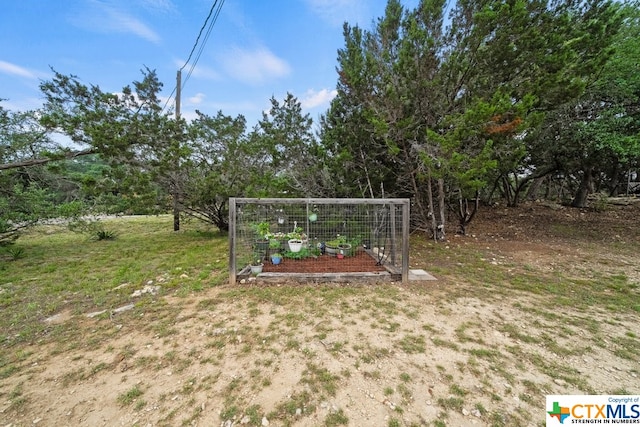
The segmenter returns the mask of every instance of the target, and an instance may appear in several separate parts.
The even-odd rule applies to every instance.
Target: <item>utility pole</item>
[[[180,177],[178,176],[179,172],[179,153],[176,153],[176,161],[174,165],[174,173],[173,171],[174,179],[174,186],[172,198],[173,198],[173,227],[174,231],[180,231],[180,182],[179,184]],[[175,103],[175,113],[176,125],[180,118],[181,81],[181,70],[177,70],[177,77],[176,94]]]
[[[181,88],[181,70],[178,70],[177,73],[176,97],[175,104],[175,117],[177,121],[180,117],[180,110]]]

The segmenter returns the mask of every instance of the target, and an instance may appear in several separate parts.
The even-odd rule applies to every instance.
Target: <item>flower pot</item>
[[[292,239],[288,241],[289,249],[291,252],[296,253],[301,251],[303,243],[303,241],[298,239]]]
[[[252,265],[250,266],[251,270],[251,272],[253,275],[257,275],[261,273],[262,273],[263,268],[263,264],[258,264],[260,265]]]
[[[328,244],[325,244],[325,253],[329,255],[336,255],[338,252],[338,247],[336,246],[332,246]]]
[[[282,259],[282,258],[279,254],[277,255],[272,255],[271,258],[272,264],[277,265],[281,263]]]
[[[351,248],[352,248],[351,244],[350,244],[344,243],[346,244],[339,244],[338,247],[338,253],[346,256],[351,254]]]

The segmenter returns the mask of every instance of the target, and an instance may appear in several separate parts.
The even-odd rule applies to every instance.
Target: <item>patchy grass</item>
[[[615,251],[619,243],[585,241],[585,237],[571,237],[571,245],[580,245],[581,253],[566,246],[528,254],[528,241],[515,248],[496,234],[479,241],[473,237],[457,237],[442,245],[412,236],[412,267],[427,269],[439,278],[437,282],[407,284],[298,283],[227,285],[227,238],[189,223],[185,232],[172,233],[170,217],[109,219],[108,228],[117,232],[116,240],[93,241],[59,227],[41,227],[20,240],[21,257],[5,256],[0,279],[0,397],[3,417],[16,426],[45,412],[51,424],[79,424],[82,412],[72,412],[75,397],[82,394],[87,411],[105,416],[96,399],[127,420],[144,419],[155,425],[262,425],[266,420],[272,425],[360,425],[419,426],[469,425],[472,420],[491,425],[535,425],[546,394],[631,393],[637,380],[640,342],[637,263],[640,243],[628,238],[633,250]],[[577,222],[549,230],[563,240],[578,233]],[[133,292],[149,284],[161,286],[158,293],[132,297]],[[116,314],[112,310],[133,303],[131,310]],[[84,314],[105,310],[89,319]]]
[[[228,279],[227,256],[227,240],[225,236],[202,233],[201,227],[178,233],[172,231],[170,218],[166,216],[103,220],[112,230],[117,230],[118,240],[93,241],[80,234],[71,233],[62,226],[41,226],[20,239],[20,247],[24,249],[25,256],[9,264],[1,274],[0,308],[7,314],[0,317],[0,339],[6,343],[28,342],[36,336],[62,339],[70,331],[63,327],[42,323],[44,319],[67,309],[75,314],[114,309],[130,302],[129,295],[149,283],[161,286],[161,295],[175,294],[185,296],[222,283]],[[142,296],[136,303],[141,306],[149,303],[149,296]]]
[[[144,394],[140,387],[137,385],[119,395],[118,396],[117,400],[122,406],[126,406],[131,404]]]

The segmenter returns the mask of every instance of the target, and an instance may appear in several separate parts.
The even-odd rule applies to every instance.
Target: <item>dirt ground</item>
[[[620,311],[602,299],[622,291],[640,307],[640,234],[638,227],[639,204],[617,206],[602,212],[566,208],[554,205],[531,204],[515,209],[483,207],[466,236],[449,235],[449,242],[435,244],[413,235],[411,268],[423,268],[438,277],[433,282],[360,284],[260,284],[213,287],[184,298],[167,293],[143,300],[132,298],[134,309],[88,317],[86,313],[64,312],[48,320],[53,326],[69,328],[68,341],[55,343],[35,343],[16,349],[19,371],[0,380],[0,426],[204,426],[281,425],[304,426],[333,425],[366,426],[542,426],[545,420],[545,394],[640,394],[640,313],[631,309]],[[599,281],[612,284],[596,295],[592,306],[571,303],[571,294],[552,293],[567,281],[586,286]]]

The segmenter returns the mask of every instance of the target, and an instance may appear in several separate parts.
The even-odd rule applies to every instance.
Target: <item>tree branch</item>
[[[0,164],[0,170],[6,170],[18,168],[23,167],[27,167],[45,164],[52,161],[63,160],[63,159],[67,160],[86,155],[95,154],[96,150],[92,148],[87,148],[89,149],[74,151],[69,151],[64,153],[59,156],[39,158],[15,162],[10,163]]]

